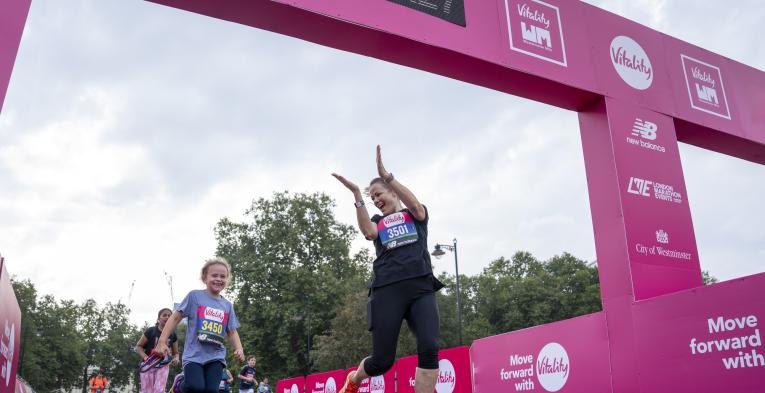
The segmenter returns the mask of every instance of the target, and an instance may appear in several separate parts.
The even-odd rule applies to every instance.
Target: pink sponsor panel
[[[591,61],[595,71],[599,90],[607,96],[626,100],[650,108],[659,112],[671,115],[675,113],[670,83],[664,60],[664,53],[661,34],[637,23],[590,5],[582,4],[585,9],[585,20],[588,30],[588,42],[591,47]]]
[[[470,349],[466,346],[440,350],[439,353],[439,374],[435,390],[438,393],[471,393]],[[415,375],[417,364],[417,356],[408,356],[410,357],[401,358],[397,363],[396,379],[397,393],[414,393]]]
[[[765,323],[765,273],[755,275],[638,302],[633,307],[641,391],[647,393],[710,393],[725,392],[748,393],[762,392],[765,385],[765,348],[762,342],[763,333],[762,328]]]
[[[590,60],[590,54],[583,14],[584,10],[579,1],[557,0],[497,0],[500,25],[502,63],[506,66],[573,86],[591,91],[598,91]]]
[[[734,93],[737,85],[733,79],[734,73],[730,66],[734,62],[728,59],[682,41],[668,36],[663,36],[667,67],[671,80],[677,117],[707,127],[722,131],[735,136],[743,136],[739,111],[738,95]]]
[[[701,272],[690,210],[672,117],[607,98],[606,103],[615,165],[618,178],[634,297],[639,300],[701,285]]]
[[[473,364],[474,393],[517,392],[574,392],[611,393],[608,341],[604,313],[596,313],[563,321],[476,340],[471,347],[471,357]]]
[[[358,393],[395,393],[395,375],[397,367],[396,363],[392,368],[382,375],[364,379],[359,386]],[[348,373],[356,371],[356,367],[347,370]]]
[[[30,6],[32,0],[5,0],[0,7],[1,8],[0,15],[0,111],[2,111],[3,104],[9,83],[26,20]]]
[[[14,393],[15,387],[21,336],[21,312],[10,281],[10,276],[7,271],[2,257],[0,257],[0,393]]]
[[[313,374],[306,376],[305,393],[335,393],[341,389],[343,385],[348,372],[345,368],[340,370],[336,370]]]
[[[297,377],[293,377],[277,381],[275,393],[304,393],[305,385],[306,381],[304,376]]]

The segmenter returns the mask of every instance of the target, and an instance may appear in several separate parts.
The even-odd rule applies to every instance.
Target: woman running
[[[336,173],[331,174],[353,193],[359,229],[366,239],[374,242],[377,257],[373,264],[374,279],[371,285],[367,308],[368,329],[372,332],[373,342],[372,355],[361,361],[356,371],[349,374],[340,393],[356,393],[361,382],[368,377],[381,375],[391,368],[394,363],[397,343],[402,320],[406,320],[417,341],[418,363],[415,376],[415,393],[433,393],[438,374],[438,358],[439,314],[435,293],[444,285],[433,276],[427,241],[428,212],[409,189],[396,180],[391,172],[387,171],[382,162],[380,145],[375,155],[379,177],[372,180],[367,190],[369,197],[382,214],[375,214],[371,219],[363,201],[359,186]]]
[[[157,320],[155,326],[148,328],[143,334],[136,345],[135,350],[145,362],[157,344],[168,319],[173,312],[167,308],[163,308],[158,313]],[[156,367],[140,374],[141,393],[164,393],[167,381],[169,371],[169,367]],[[172,360],[171,364],[175,365],[179,363],[179,353],[176,333],[172,333],[169,337],[166,345],[172,349]]]

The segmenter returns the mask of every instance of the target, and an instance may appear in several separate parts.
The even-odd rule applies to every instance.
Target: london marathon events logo
[[[673,186],[657,182],[636,177],[630,177],[627,189],[628,193],[650,198],[652,194],[655,199],[667,202],[671,202],[679,204],[683,202],[682,194],[674,190]]]
[[[509,356],[508,369],[502,368],[500,372],[500,381],[511,383],[516,392],[523,391],[536,391],[536,385],[533,377],[536,373],[536,380],[547,392],[556,392],[565,386],[570,372],[570,360],[564,347],[558,343],[550,342],[541,349],[535,360],[533,354],[513,354]]]
[[[685,55],[681,55],[681,59],[689,95],[690,105],[694,109],[710,114],[730,120],[731,118],[720,69],[715,66],[690,57]]]
[[[638,90],[644,90],[650,87],[652,83],[654,74],[652,66],[649,57],[640,45],[630,37],[624,36],[617,36],[612,41],[610,47],[610,57],[615,70],[622,80],[630,86]]]
[[[567,62],[559,7],[537,0],[505,0],[508,33],[512,50],[540,59],[566,67]]]

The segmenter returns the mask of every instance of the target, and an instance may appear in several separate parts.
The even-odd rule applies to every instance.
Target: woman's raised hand
[[[377,144],[376,151],[376,162],[377,164],[378,174],[380,178],[385,179],[389,176],[389,173],[385,168],[382,162],[381,153],[381,146]]]
[[[339,181],[354,194],[360,191],[359,187],[354,183],[348,180],[344,177],[338,174],[332,172],[332,176],[336,178]]]

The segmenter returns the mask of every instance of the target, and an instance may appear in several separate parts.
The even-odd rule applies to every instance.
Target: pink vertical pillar
[[[2,110],[3,104],[22,34],[30,6],[32,0],[5,0],[0,3],[0,111]]]
[[[614,393],[638,392],[635,338],[632,311],[632,302],[702,285],[700,267],[674,127],[672,118],[656,112],[621,102],[607,97],[579,114],[593,223],[603,304],[608,329]]]

